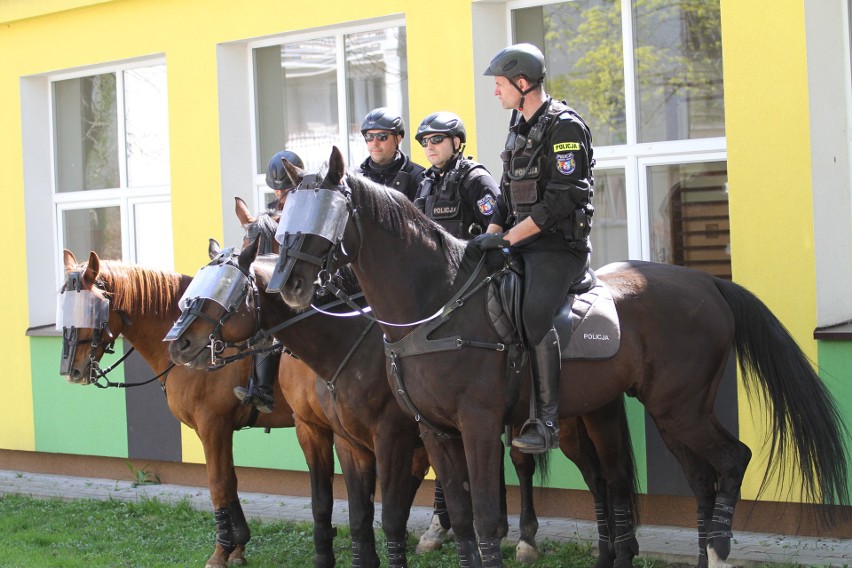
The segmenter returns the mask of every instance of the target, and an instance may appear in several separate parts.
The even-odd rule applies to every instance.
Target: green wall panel
[[[842,417],[847,430],[847,440],[846,438],[848,471],[852,474],[852,420],[852,341],[828,340],[818,341],[819,367],[819,372],[822,379],[835,398]],[[852,493],[852,478],[849,478],[847,485]]]
[[[31,341],[31,361],[33,377],[33,396],[36,451],[115,457],[127,457],[127,428],[124,392],[120,389],[100,389],[93,386],[83,386],[68,383],[58,372],[61,356],[62,340],[57,337],[32,337]],[[123,381],[123,371],[119,368],[110,375],[112,381]],[[106,356],[104,366],[109,365],[115,360],[115,356]],[[121,354],[120,342],[115,350]]]
[[[295,428],[272,429],[267,435],[261,427],[234,432],[234,461],[237,466],[258,467],[299,471],[308,471],[305,458],[297,439]],[[335,473],[341,473],[339,465],[335,462]]]

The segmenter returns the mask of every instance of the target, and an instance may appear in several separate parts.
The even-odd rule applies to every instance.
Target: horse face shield
[[[78,344],[90,342],[78,339],[78,330],[85,328],[94,330],[91,340],[93,350],[97,346],[98,338],[101,332],[107,325],[109,317],[109,301],[89,290],[83,289],[81,277],[79,272],[73,272],[66,275],[66,282],[59,294],[57,302],[56,329],[63,331],[63,346],[60,367],[60,375],[67,376],[71,374]]]
[[[301,249],[304,243],[306,235],[316,235],[326,240],[333,246],[341,241],[349,218],[348,200],[344,193],[336,189],[314,188],[316,189],[302,189],[292,192],[288,197],[283,209],[275,237],[280,246],[279,257],[267,288],[269,292],[281,292],[288,280],[297,261],[303,260],[322,267],[328,260],[301,253]]]
[[[201,315],[201,303],[205,300],[211,300],[218,304],[225,310],[225,314],[233,313],[246,301],[250,285],[249,278],[236,267],[230,264],[212,263],[200,269],[179,301],[179,306],[182,312],[180,317],[166,335],[163,341],[173,341],[179,338],[196,318]]]

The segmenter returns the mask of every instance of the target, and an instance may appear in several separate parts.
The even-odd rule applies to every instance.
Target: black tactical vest
[[[418,190],[418,207],[422,204],[423,212],[430,218],[438,223],[454,236],[466,240],[483,232],[484,228],[475,222],[472,211],[465,207],[460,195],[459,189],[472,171],[479,168],[485,169],[483,165],[473,161],[470,157],[460,157],[453,168],[440,177],[426,177]]]

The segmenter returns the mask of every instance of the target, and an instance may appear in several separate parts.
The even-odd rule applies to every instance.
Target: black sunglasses
[[[364,138],[366,142],[372,142],[375,138],[382,142],[387,141],[390,134],[387,132],[381,132],[377,133],[368,133],[364,134]]]
[[[423,137],[420,141],[421,147],[426,147],[428,143],[432,143],[433,145],[437,145],[443,142],[449,136],[442,134],[438,134],[431,137]]]

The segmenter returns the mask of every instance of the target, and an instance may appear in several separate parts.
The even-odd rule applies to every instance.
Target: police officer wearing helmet
[[[399,147],[405,135],[405,124],[403,118],[397,113],[385,107],[380,107],[369,112],[362,121],[361,128],[370,155],[356,171],[375,182],[400,191],[413,202],[418,187],[423,178],[425,168],[411,161]]]
[[[512,444],[527,453],[539,453],[558,446],[558,408],[561,359],[558,335],[552,323],[564,301],[571,284],[583,276],[588,267],[591,249],[588,237],[591,225],[593,186],[592,168],[594,164],[591,133],[583,119],[564,102],[553,99],[546,94],[543,83],[546,71],[542,52],[534,45],[523,43],[507,47],[496,54],[485,73],[495,79],[495,94],[504,108],[513,110],[505,149],[501,154],[503,162],[502,188],[509,207],[505,233],[481,234],[476,243],[482,250],[509,246],[509,254],[523,258],[525,269],[522,315],[525,338],[530,349],[538,420],[529,420]]]
[[[425,178],[420,185],[415,203],[426,215],[440,224],[457,238],[469,239],[482,233],[493,223],[495,230],[500,230],[502,223],[502,214],[498,205],[499,187],[484,166],[463,155],[463,150],[466,139],[466,131],[463,123],[457,115],[449,112],[436,112],[426,117],[421,123],[414,138],[423,146],[426,157],[433,166],[426,171]]]
[[[233,389],[234,395],[245,405],[253,405],[261,412],[268,413],[272,412],[274,406],[273,385],[277,376],[281,353],[279,349],[274,351],[258,352],[253,353],[253,373],[247,388],[238,386]],[[303,162],[299,156],[293,152],[284,150],[277,153],[271,158],[268,164],[266,176],[266,182],[269,187],[274,190],[276,198],[267,204],[267,210],[279,212],[283,205],[283,198],[294,185],[290,179],[284,167],[284,159],[299,168],[304,168]]]
[[[294,187],[284,167],[284,160],[286,160],[300,169],[304,169],[304,164],[300,157],[293,152],[285,150],[277,153],[271,158],[268,164],[266,176],[266,184],[274,191],[276,199],[267,203],[267,209],[278,211],[283,207],[282,199],[288,190]]]

